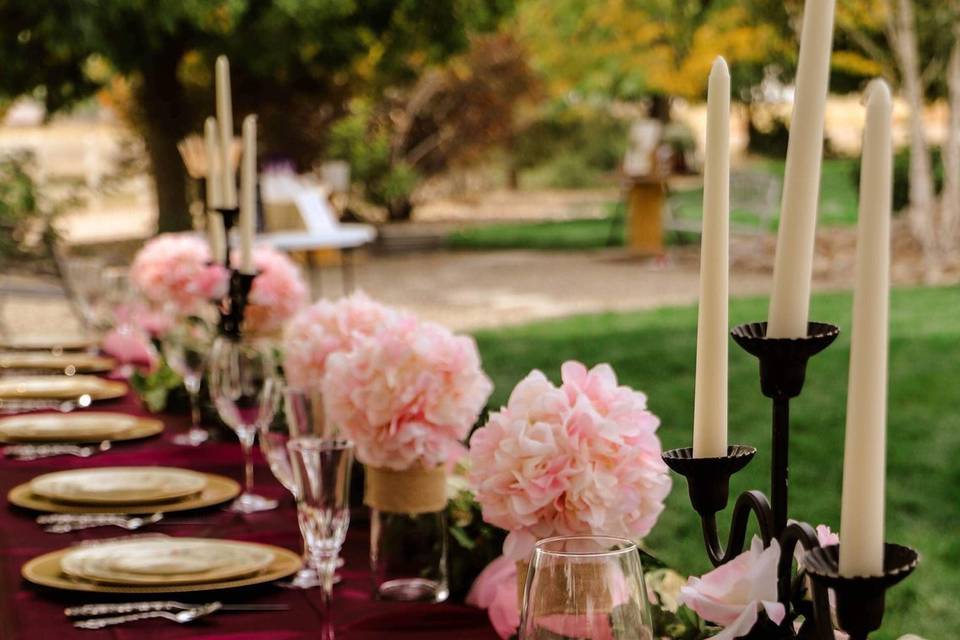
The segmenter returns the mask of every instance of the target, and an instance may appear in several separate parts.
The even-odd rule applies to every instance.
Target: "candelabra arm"
[[[778,600],[789,609],[792,594],[797,593],[802,595],[807,587],[810,591],[811,600],[808,604],[802,601],[794,603],[794,610],[801,610],[801,605],[809,605],[802,607],[806,619],[804,624],[805,628],[813,627],[816,639],[832,640],[834,633],[827,591],[822,584],[809,580],[802,574],[798,577],[807,583],[794,586],[792,570],[796,546],[800,545],[805,552],[821,546],[815,530],[809,524],[795,521],[791,521],[780,536],[780,558],[778,568]]]
[[[710,561],[715,566],[719,566],[731,560],[742,552],[746,542],[746,531],[751,511],[756,516],[761,538],[766,546],[773,538],[772,510],[769,502],[763,493],[752,490],[743,492],[738,498],[733,509],[731,525],[726,549],[722,548],[719,538],[715,513],[701,514],[701,521],[705,543]]]

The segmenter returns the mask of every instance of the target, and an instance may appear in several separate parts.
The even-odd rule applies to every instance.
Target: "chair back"
[[[339,224],[333,209],[328,200],[326,189],[317,187],[306,187],[297,194],[294,201],[308,231],[312,235],[322,235],[336,232]]]

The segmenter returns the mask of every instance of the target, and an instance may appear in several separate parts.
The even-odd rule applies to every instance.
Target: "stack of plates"
[[[15,376],[0,378],[0,399],[55,399],[59,400],[75,399],[83,395],[89,395],[94,400],[101,400],[123,397],[127,391],[127,385],[122,382],[108,380],[93,376],[82,375],[70,376],[50,375],[48,376]]]
[[[24,414],[0,418],[0,442],[16,442],[47,443],[51,442],[76,443],[128,440],[148,437],[162,432],[164,427],[162,421],[119,413],[92,412],[66,414],[54,413]]]
[[[47,370],[53,372],[67,373],[71,375],[75,373],[89,373],[108,372],[116,366],[116,362],[111,358],[85,353],[76,353],[72,352],[56,353],[49,351],[9,351],[0,353],[0,369],[16,369]]]
[[[16,487],[9,492],[8,498],[12,504],[40,511],[59,513],[122,513],[131,514],[182,511],[210,506],[228,501],[239,494],[240,488],[236,482],[225,477],[169,467],[102,467],[104,468],[70,470],[41,475],[30,482]]]
[[[74,590],[119,593],[163,593],[219,590],[269,582],[295,573],[302,566],[299,557],[288,550],[268,545],[227,540],[154,536],[83,545],[55,552],[34,559],[24,566],[23,574],[26,579],[41,585]]]

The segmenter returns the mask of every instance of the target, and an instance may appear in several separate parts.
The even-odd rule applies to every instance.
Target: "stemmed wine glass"
[[[639,553],[635,544],[631,540],[605,536],[575,536],[550,538],[538,542],[534,549],[526,577],[519,633],[520,640],[543,640],[561,637],[584,638],[611,638],[619,640],[652,640],[653,629]]]
[[[286,444],[292,439],[311,436],[330,439],[334,434],[332,430],[328,430],[323,411],[322,397],[319,392],[284,386],[283,391],[285,421],[280,423],[276,420],[262,426],[260,433],[260,447],[274,475],[281,484],[296,497],[297,489]],[[308,589],[323,585],[321,579],[310,562],[308,548],[305,542],[303,556],[303,567],[290,582],[282,584],[287,588]],[[305,521],[300,520],[301,531],[306,541]],[[340,580],[334,575],[334,583]]]
[[[229,507],[232,512],[249,513],[275,509],[279,503],[275,500],[252,493],[254,480],[253,473],[252,447],[258,431],[265,425],[271,422],[279,406],[280,386],[274,358],[268,345],[257,341],[246,341],[221,335],[215,340],[211,350],[209,367],[211,384],[211,395],[221,418],[238,436],[243,450],[245,486],[244,491]]]
[[[345,539],[350,517],[349,501],[353,446],[349,441],[327,439],[308,436],[291,439],[287,444],[293,476],[300,524],[311,566],[320,578],[322,589],[322,618],[321,639],[330,640],[334,637],[330,603],[332,595],[333,580],[339,553]]]
[[[202,319],[195,317],[188,317],[180,320],[162,336],[161,345],[164,358],[170,368],[182,378],[189,397],[191,412],[191,427],[189,431],[172,438],[175,444],[189,446],[199,446],[209,438],[209,432],[200,425],[201,417],[199,395],[208,355],[212,341],[212,330]]]

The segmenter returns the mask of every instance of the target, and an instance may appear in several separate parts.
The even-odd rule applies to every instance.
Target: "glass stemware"
[[[520,640],[543,640],[561,637],[580,639],[609,638],[613,640],[652,640],[653,629],[639,553],[635,543],[625,539],[602,536],[554,537],[541,541],[535,546],[526,576],[519,634]]]
[[[175,444],[189,446],[198,446],[209,439],[209,432],[201,426],[201,413],[199,396],[207,359],[212,341],[212,330],[203,320],[193,317],[183,319],[164,334],[161,341],[163,355],[169,367],[182,378],[189,397],[191,413],[191,429],[186,433],[177,435],[172,439]]]
[[[329,438],[333,436],[326,428],[321,397],[318,392],[312,392],[286,386],[283,390],[285,422],[279,425],[277,419],[262,427],[260,433],[260,447],[275,477],[295,498],[297,489],[293,476],[287,444],[290,439],[311,436]],[[322,585],[321,579],[309,561],[309,551],[305,543],[303,554],[303,567],[292,580],[282,585],[289,588],[306,589],[314,588]],[[335,576],[334,583],[338,582],[339,578]],[[306,540],[305,530],[303,534]]]
[[[333,440],[314,437],[298,437],[290,440],[287,445],[295,486],[299,522],[311,566],[321,578],[323,619],[321,637],[326,640],[334,638],[330,603],[332,595],[333,579],[340,551],[348,529],[350,514],[349,502],[351,471],[353,459],[353,444],[345,440]]]
[[[267,345],[253,341],[237,340],[221,336],[215,340],[211,350],[209,367],[212,397],[220,417],[238,436],[243,451],[245,487],[243,493],[230,505],[230,510],[241,513],[250,513],[274,509],[278,504],[276,500],[257,495],[252,492],[254,480],[253,471],[252,449],[258,430],[272,421],[279,405],[280,384],[271,350]]]

